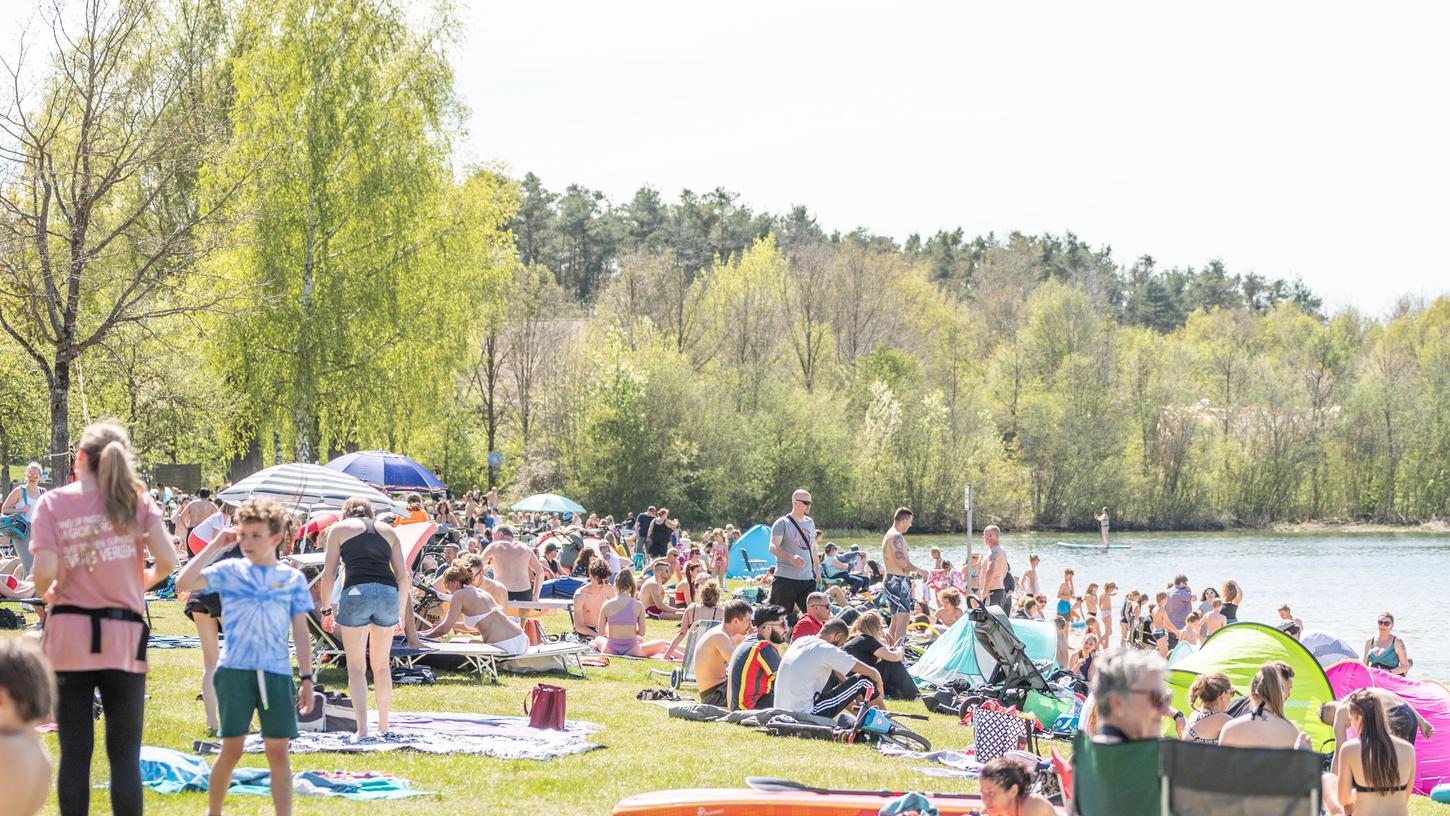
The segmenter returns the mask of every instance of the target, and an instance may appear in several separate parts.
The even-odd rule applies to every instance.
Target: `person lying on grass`
[[[448,603],[447,613],[435,627],[421,633],[422,637],[432,638],[441,637],[455,630],[481,636],[485,643],[501,648],[509,655],[521,655],[528,649],[528,640],[521,627],[507,616],[494,597],[468,584],[473,575],[465,565],[455,564],[443,575],[445,594],[441,595]]]
[[[50,761],[35,731],[36,724],[50,719],[55,697],[55,681],[49,662],[35,643],[27,638],[0,638],[0,791],[4,791],[7,803],[0,811],[25,816],[39,812],[47,798],[51,777]]]
[[[290,518],[281,506],[266,498],[246,501],[235,513],[236,526],[217,535],[180,573],[175,581],[178,592],[217,592],[227,613],[223,621],[225,641],[214,680],[218,700],[222,748],[211,772],[208,791],[209,814],[220,816],[233,771],[241,756],[254,712],[258,714],[270,776],[274,809],[279,816],[291,814],[292,774],[288,752],[288,741],[298,735],[297,713],[310,714],[313,704],[313,680],[306,668],[311,662],[307,617],[314,607],[305,579],[299,571],[278,561],[277,549],[290,529]],[[288,647],[289,621],[301,672],[301,689],[294,689]],[[210,564],[212,556],[238,544],[245,557]]]

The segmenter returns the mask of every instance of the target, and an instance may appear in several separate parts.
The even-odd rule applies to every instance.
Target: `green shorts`
[[[243,737],[249,734],[253,712],[258,712],[261,735],[265,738],[296,738],[298,734],[296,690],[291,676],[251,670],[219,668],[215,671],[214,681],[220,720],[219,738]],[[266,692],[266,707],[258,682],[259,675],[264,679]]]

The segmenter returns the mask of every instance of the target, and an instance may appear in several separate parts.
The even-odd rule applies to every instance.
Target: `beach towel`
[[[527,717],[431,712],[394,713],[390,717],[390,730],[385,734],[372,733],[367,739],[355,741],[352,734],[339,732],[304,732],[290,742],[290,754],[323,752],[356,753],[407,750],[436,754],[472,754],[504,759],[545,760],[604,747],[585,740],[599,726],[580,720],[568,721],[563,731],[530,729]],[[249,753],[262,753],[264,740],[257,733],[247,736],[245,750]],[[369,715],[375,729],[376,713],[370,710]]]
[[[883,740],[877,747],[882,755],[905,759],[930,761],[939,764],[929,767],[913,767],[917,772],[936,777],[975,779],[979,777],[984,764],[975,760],[971,754],[947,750],[942,750],[927,752],[914,752]]]
[[[200,638],[196,636],[177,635],[171,636],[157,635],[153,634],[148,637],[147,645],[148,649],[181,649],[200,648]]]
[[[296,773],[293,778],[294,794],[308,796],[333,796],[357,800],[397,799],[425,795],[431,792],[413,790],[407,780],[373,772],[357,773],[318,770]],[[141,749],[142,784],[161,794],[167,794],[185,791],[202,792],[208,791],[210,767],[205,760],[170,749],[144,745]],[[233,772],[228,794],[259,795],[270,796],[270,774],[266,768],[237,767]]]
[[[1416,769],[1413,793],[1428,795],[1437,785],[1450,781],[1450,690],[1436,682],[1409,679],[1380,670],[1367,667],[1356,661],[1343,661],[1330,667],[1326,673],[1336,698],[1341,700],[1356,690],[1369,687],[1382,688],[1399,695],[1434,727],[1434,735],[1427,739],[1420,735],[1415,743]]]

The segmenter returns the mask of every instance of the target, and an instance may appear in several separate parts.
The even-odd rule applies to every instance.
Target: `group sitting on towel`
[[[803,634],[789,641],[790,645],[783,657],[779,648],[788,642],[787,612],[782,606],[768,605],[752,609],[744,600],[733,600],[723,606],[723,623],[703,636],[695,648],[694,669],[702,702],[735,710],[779,708],[833,718],[852,705],[879,706],[883,698],[883,676],[872,664],[850,652],[853,630],[837,618],[816,622],[815,634]],[[856,634],[861,638],[862,620],[871,618],[879,635],[882,621],[872,612],[858,619]]]

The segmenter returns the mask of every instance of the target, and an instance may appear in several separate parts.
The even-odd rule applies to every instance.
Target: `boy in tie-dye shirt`
[[[290,814],[292,792],[288,740],[297,735],[297,712],[310,713],[313,698],[307,616],[314,606],[304,577],[295,569],[278,561],[277,550],[290,523],[286,511],[272,500],[256,499],[245,502],[235,515],[236,526],[218,535],[187,566],[175,581],[178,591],[209,591],[219,593],[224,610],[223,627],[226,639],[214,681],[218,699],[222,749],[212,770],[209,787],[210,813],[220,813],[233,770],[241,756],[254,711],[258,716],[269,766],[274,806],[278,814]],[[301,690],[294,690],[288,643],[289,624],[301,668]],[[217,554],[239,543],[245,559],[229,559],[207,566]]]

